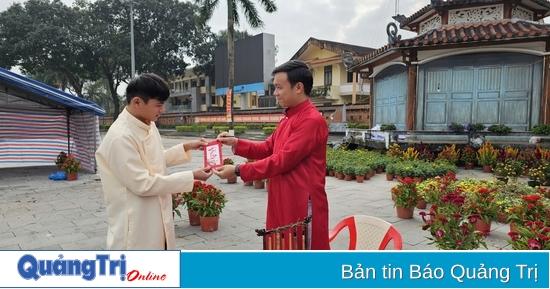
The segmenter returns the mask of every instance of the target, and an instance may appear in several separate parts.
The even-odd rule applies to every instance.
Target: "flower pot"
[[[73,181],[78,179],[78,173],[66,173],[66,177],[67,181]]]
[[[393,181],[394,177],[394,175],[392,174],[386,174],[386,180],[389,181]]]
[[[516,232],[515,227],[516,227],[516,223],[513,223],[513,222],[509,224],[510,228],[510,232]]]
[[[399,182],[403,181],[404,177],[400,175],[396,175],[395,177],[398,182],[399,180]]]
[[[423,178],[421,177],[415,177],[413,178],[414,182],[415,182],[419,183],[423,181]]]
[[[424,200],[420,200],[422,201],[419,201],[415,207],[419,209],[426,209],[427,206],[427,202]]]
[[[254,185],[254,188],[257,189],[262,189],[266,186],[263,184],[265,184],[263,180],[255,180],[253,181]]]
[[[363,177],[364,177],[364,180],[370,180],[373,174],[371,173],[373,172],[368,172],[370,173],[366,173]]]
[[[344,175],[345,180],[347,181],[351,181],[352,179],[352,175],[351,175],[345,174],[347,175]]]
[[[252,186],[253,185],[253,181],[248,181],[250,182],[243,182],[243,185],[246,186]]]
[[[364,176],[356,176],[356,179],[357,183],[363,183],[364,179]]]
[[[398,219],[399,218],[406,219],[410,219],[413,217],[414,211],[414,207],[412,208],[407,208],[399,206],[396,206],[396,211]]]
[[[229,178],[227,179],[227,183],[231,184],[236,183],[237,183],[237,177],[232,177],[234,178]]]
[[[200,222],[201,230],[204,232],[213,232],[218,230],[219,216],[210,217],[206,217],[200,216]]]
[[[466,164],[465,165],[465,170],[472,170],[474,168],[474,164],[472,163],[468,163]]]
[[[480,232],[479,233],[479,234],[488,235],[490,234],[491,228],[491,222],[486,222],[486,221],[482,219],[478,219],[475,225],[475,230]]]
[[[334,176],[335,175],[334,171],[328,171],[328,175],[330,176]]]
[[[483,165],[483,172],[490,173],[492,172],[492,169],[490,165]]]
[[[527,182],[530,187],[536,187],[541,185],[540,182],[532,180],[530,180]]]
[[[383,170],[383,168],[381,167],[377,168],[376,169],[376,173],[378,174],[382,174]]]
[[[342,180],[344,179],[344,174],[342,173],[336,173],[336,175],[337,179]]]
[[[189,210],[188,208],[187,212],[188,211],[189,222],[191,226],[198,226],[202,223],[200,221],[200,217],[197,212],[198,211]]]
[[[497,222],[500,223],[505,224],[507,223],[507,219],[508,217],[506,213],[498,212],[497,218]]]

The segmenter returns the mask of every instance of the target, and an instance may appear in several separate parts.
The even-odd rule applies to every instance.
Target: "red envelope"
[[[204,148],[204,167],[209,166],[213,168],[215,168],[223,165],[223,161],[221,143],[217,141],[215,141],[207,144]]]

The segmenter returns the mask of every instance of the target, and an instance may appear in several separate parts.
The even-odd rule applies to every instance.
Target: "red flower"
[[[531,250],[540,250],[541,248],[541,244],[538,242],[534,240],[530,239],[528,241],[528,248]]]

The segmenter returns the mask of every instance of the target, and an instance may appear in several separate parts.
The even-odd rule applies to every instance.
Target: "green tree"
[[[254,3],[250,0],[227,0],[227,33],[228,55],[228,89],[233,93],[234,79],[234,24],[239,25],[239,15],[238,10],[239,5],[242,9],[247,23],[253,28],[258,28],[263,27],[264,24],[259,15]],[[216,8],[217,8],[221,0],[194,0],[199,6],[199,13],[201,18],[201,22],[204,26],[208,20],[210,20]],[[273,0],[256,0],[266,12],[271,13],[275,12],[277,8]],[[233,102],[231,102],[231,116],[230,129],[233,129]]]

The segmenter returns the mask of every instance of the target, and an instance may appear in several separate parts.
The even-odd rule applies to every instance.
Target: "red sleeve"
[[[250,163],[239,165],[241,180],[246,181],[264,179],[283,174],[293,169],[317,147],[322,139],[321,127],[316,119],[306,119],[299,125],[298,125],[286,139],[277,138],[277,142],[284,142],[280,149],[276,152],[263,159]],[[321,144],[326,146],[326,143]]]
[[[254,142],[247,140],[239,139],[234,151],[235,154],[244,157],[248,159],[252,159],[256,160],[263,159],[267,157],[272,154],[273,150],[273,133],[265,141],[261,142]]]

